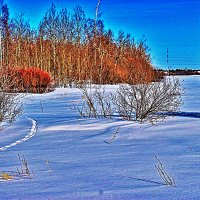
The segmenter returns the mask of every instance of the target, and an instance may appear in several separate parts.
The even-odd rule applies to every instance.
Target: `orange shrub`
[[[38,68],[26,68],[28,69],[20,68],[5,68],[5,69],[1,71],[1,75],[3,72],[4,76],[3,74],[4,77],[9,75],[9,79],[7,79],[5,90],[11,92],[15,92],[13,91],[20,92],[39,93],[43,93],[50,90],[52,86],[53,86],[51,77],[50,76],[47,72],[42,70]]]

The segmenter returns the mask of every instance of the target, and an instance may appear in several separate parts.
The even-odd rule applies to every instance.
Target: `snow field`
[[[166,121],[156,126],[147,123],[143,124],[125,121],[117,118],[111,119],[97,119],[81,118],[78,112],[69,107],[72,103],[81,105],[82,97],[80,91],[76,89],[65,88],[57,89],[53,93],[43,94],[29,95],[23,100],[25,112],[16,122],[0,133],[1,137],[0,143],[0,147],[5,147],[7,144],[10,148],[3,149],[0,153],[0,172],[4,171],[15,170],[18,165],[18,161],[17,154],[24,155],[35,175],[35,179],[15,180],[0,182],[1,186],[0,199],[14,199],[18,200],[25,199],[117,199],[187,199],[200,199],[200,192],[199,188],[200,182],[200,120],[199,116],[200,112],[200,77],[196,76],[180,78],[184,80],[183,87],[185,87],[184,104],[181,109],[181,115],[168,118]],[[155,167],[157,163],[155,155],[161,160],[167,172],[171,173],[175,180],[177,187],[172,187],[164,185]],[[117,86],[109,85],[105,87],[110,91],[115,91]],[[26,138],[24,142],[18,142],[17,145],[11,145],[18,141],[22,140]],[[35,119],[31,124],[27,118]],[[36,123],[37,121],[37,131],[35,135]],[[27,134],[33,136],[28,138]]]

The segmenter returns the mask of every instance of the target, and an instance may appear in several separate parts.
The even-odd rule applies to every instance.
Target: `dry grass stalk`
[[[174,187],[176,186],[175,181],[172,175],[167,172],[166,171],[162,163],[158,158],[156,155],[155,157],[158,162],[158,165],[155,165],[156,168],[159,174],[159,175],[166,185]]]
[[[21,167],[17,168],[18,175],[21,177],[35,178],[34,177],[34,173],[31,171],[30,171],[28,163],[24,156],[21,158],[21,157],[18,153],[19,164],[20,162],[20,166]]]

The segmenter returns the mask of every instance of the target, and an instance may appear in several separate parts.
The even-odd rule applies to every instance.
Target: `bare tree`
[[[48,71],[53,71],[53,73],[54,81],[57,77],[58,71],[58,67],[56,61],[57,61],[56,59],[57,45],[59,37],[59,29],[58,22],[59,24],[59,19],[58,15],[57,10],[54,4],[52,3],[51,7],[46,13],[41,23],[40,24],[40,30],[43,32],[44,36],[45,39],[50,41],[49,55],[50,59],[48,65],[49,63],[49,70],[46,71],[50,72]]]
[[[4,4],[3,0],[0,0],[0,66],[2,69],[3,59],[3,47],[2,43],[3,33],[3,10]]]

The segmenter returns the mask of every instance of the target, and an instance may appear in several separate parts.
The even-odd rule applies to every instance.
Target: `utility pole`
[[[166,59],[167,66],[168,72],[169,77],[170,76],[170,72],[169,61],[169,49],[167,47],[167,51],[166,54],[167,52]]]

